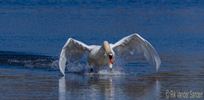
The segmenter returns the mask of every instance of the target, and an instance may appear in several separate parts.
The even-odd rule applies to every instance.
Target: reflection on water
[[[67,74],[66,78],[62,76],[59,80],[59,100],[72,99],[86,99],[95,100],[96,98],[112,100],[119,99],[133,99],[137,98],[140,100],[159,100],[161,91],[160,90],[161,85],[159,81],[153,78],[152,80],[147,79],[143,79],[137,78],[135,75],[134,77],[130,76],[103,76],[105,75],[99,76],[89,76],[69,74]],[[79,95],[81,96],[76,96]]]
[[[57,100],[66,100],[66,84],[65,77],[61,77],[59,80],[59,85],[58,89],[59,93],[59,99]]]

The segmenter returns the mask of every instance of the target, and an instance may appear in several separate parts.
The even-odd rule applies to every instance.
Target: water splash
[[[105,70],[101,70],[97,73],[100,75],[125,75],[125,73],[119,70],[112,70],[112,71],[104,69]]]

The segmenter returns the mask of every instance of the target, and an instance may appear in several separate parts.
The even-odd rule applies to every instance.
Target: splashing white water
[[[112,71],[104,69],[105,70],[99,70],[98,74],[101,75],[124,75],[125,73],[119,70],[112,70]]]
[[[79,63],[75,64],[77,63],[69,63],[69,64],[66,68],[66,72],[84,72],[84,74],[89,75],[105,75],[110,76],[108,75],[114,76],[121,75],[125,75],[125,73],[122,68],[121,66],[115,65],[113,69],[112,68],[112,72],[108,67],[108,66],[106,66],[107,68],[104,69],[104,67],[93,73],[90,73],[89,68],[91,67],[87,64],[83,64]],[[57,69],[58,69],[59,65],[58,67],[58,60],[54,60],[56,61],[53,61],[52,66],[52,68]]]

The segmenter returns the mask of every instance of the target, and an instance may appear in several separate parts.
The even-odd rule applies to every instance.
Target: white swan
[[[67,63],[71,63],[70,62],[66,62],[71,58],[75,58],[75,60],[81,59],[84,54],[87,54],[87,60],[89,64],[91,67],[91,69],[95,67],[99,67],[101,66],[108,65],[110,69],[112,69],[112,65],[116,56],[114,55],[133,55],[138,52],[143,53],[148,62],[155,66],[156,66],[156,70],[158,71],[161,62],[158,54],[152,45],[146,40],[136,33],[135,33],[121,39],[121,40],[114,44],[109,44],[108,41],[103,41],[105,42],[101,45],[103,46],[95,45],[91,45],[89,46],[79,41],[72,38],[69,38],[62,49],[60,56],[59,63],[59,67],[60,71],[64,76],[65,74],[65,68]]]

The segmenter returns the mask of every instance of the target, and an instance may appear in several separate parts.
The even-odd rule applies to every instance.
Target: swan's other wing
[[[155,49],[154,48],[148,41],[143,38],[138,34],[135,33],[135,34],[130,35],[121,39],[121,40],[116,43],[112,45],[112,47],[116,54],[121,55],[132,55],[136,53],[142,53],[145,57],[149,63],[155,66],[156,66],[156,68],[157,72],[160,66],[161,61],[159,56]]]
[[[69,38],[65,44],[61,51],[59,62],[59,67],[60,71],[64,76],[65,74],[65,69],[67,61],[70,61],[67,63],[72,62],[73,62],[82,58],[84,55],[85,54],[89,53],[90,49],[91,48],[87,45],[77,40],[70,38]]]

